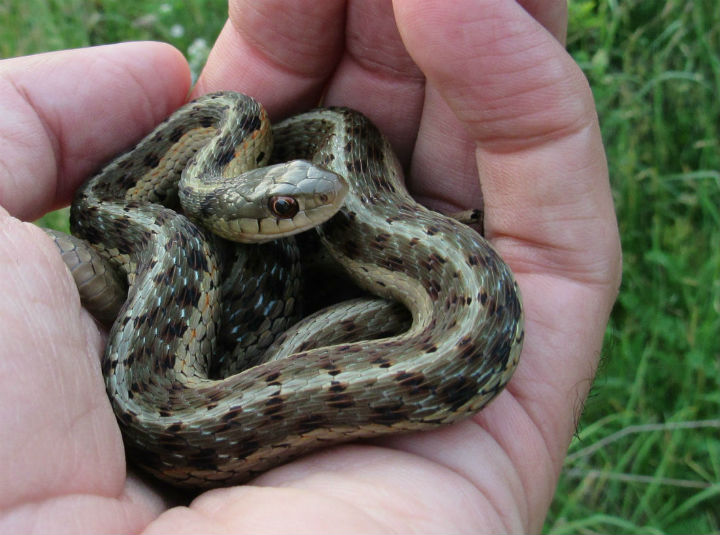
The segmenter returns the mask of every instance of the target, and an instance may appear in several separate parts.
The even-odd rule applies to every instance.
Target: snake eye
[[[268,202],[268,206],[271,212],[278,218],[287,219],[294,217],[299,212],[299,206],[297,200],[290,196],[271,196]]]

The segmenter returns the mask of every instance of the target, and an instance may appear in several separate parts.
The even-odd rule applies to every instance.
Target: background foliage
[[[720,13],[714,0],[652,2],[639,0],[571,0],[568,48],[591,81],[605,139],[624,252],[624,282],[607,331],[601,367],[574,440],[544,529],[548,533],[720,533],[720,212]],[[7,57],[65,48],[136,39],[153,39],[171,42],[187,55],[194,72],[198,73],[227,14],[223,1],[73,0],[7,0],[0,4],[0,56]],[[46,216],[42,224],[65,228],[67,216],[63,211]]]

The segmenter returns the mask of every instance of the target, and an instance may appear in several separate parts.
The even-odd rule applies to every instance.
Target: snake
[[[74,276],[84,305],[111,325],[101,364],[108,397],[123,436],[128,459],[152,476],[178,487],[206,489],[244,483],[270,469],[318,449],[350,441],[450,424],[477,413],[502,391],[518,365],[524,334],[522,301],[513,273],[489,242],[479,232],[453,218],[425,208],[411,197],[404,184],[403,169],[387,138],[360,112],[340,107],[312,109],[270,125],[267,112],[254,98],[227,91],[207,94],[182,106],[136,145],[101,169],[76,192],[71,208],[71,235],[52,234]],[[300,321],[283,319],[295,304],[285,278],[294,270],[296,252],[282,245],[302,230],[313,235],[328,258],[369,295],[327,307]],[[223,364],[223,374],[211,372],[224,340],[271,354]],[[221,300],[238,303],[255,298],[248,308],[260,313],[259,334],[242,334],[249,313],[233,313]],[[249,283],[236,282],[244,267],[259,261],[263,266]],[[275,289],[272,296],[249,297],[256,287]],[[386,327],[405,313],[399,332]],[[249,260],[255,253],[270,260]]]

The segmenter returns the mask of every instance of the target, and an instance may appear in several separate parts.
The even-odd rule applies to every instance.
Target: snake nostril
[[[326,194],[320,194],[319,196],[319,200],[324,204],[326,204],[328,201],[328,195]]]
[[[278,218],[287,219],[294,217],[299,212],[299,206],[297,201],[295,198],[288,196],[271,196],[268,202],[268,206],[271,212]]]

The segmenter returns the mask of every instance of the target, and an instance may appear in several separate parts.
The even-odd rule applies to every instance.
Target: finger
[[[189,85],[189,68],[179,52],[167,45],[156,43],[129,43],[95,48],[65,51],[0,61],[0,114],[3,118],[0,130],[4,145],[0,161],[0,204],[20,219],[34,219],[51,209],[68,203],[72,193],[83,180],[110,158],[133,143],[185,100]]]
[[[544,250],[542,258],[535,258],[535,265],[561,270],[574,263],[567,258],[568,250],[585,257],[587,250],[587,218],[597,220],[598,228],[592,227],[613,244],[614,215],[604,157],[591,93],[581,72],[570,58],[539,24],[512,2],[484,1],[445,3],[427,2],[420,11],[412,2],[397,0],[396,11],[406,44],[434,87],[468,133],[477,148],[477,163],[486,201],[486,221],[488,232],[498,240],[508,239]],[[457,206],[463,206],[466,185],[457,183],[453,189],[443,186]],[[428,189],[439,188],[432,174],[421,177]],[[575,218],[579,235],[573,235],[566,222]],[[596,266],[598,272],[608,272],[607,267]]]
[[[81,493],[97,492],[109,496],[120,493],[124,476],[123,450],[119,432],[105,394],[97,356],[101,352],[102,340],[89,317],[80,307],[77,294],[58,254],[50,248],[36,247],[42,231],[32,224],[19,222],[0,209],[0,289],[4,297],[0,302],[0,332],[3,342],[0,352],[0,421],[4,430],[0,458],[3,465],[0,499],[5,507],[66,492]]]
[[[342,51],[343,43],[345,1],[341,0],[318,2],[314,0],[271,0],[260,2],[249,0],[231,0],[228,21],[217,40],[193,92],[194,96],[217,90],[237,90],[259,99],[274,119],[317,105],[322,95],[327,78],[331,74]]]
[[[526,335],[521,363],[506,392],[476,418],[491,433],[516,468],[530,513],[529,526],[539,528],[583,399],[587,394],[602,343],[604,327],[619,284],[620,249],[604,154],[591,93],[581,72],[555,38],[516,3],[494,0],[425,1],[421,6],[409,0],[394,1],[396,19],[409,52],[465,132],[456,143],[471,142],[475,149],[477,168],[484,194],[486,231],[518,276],[526,312]],[[432,152],[424,161],[413,160],[413,171],[428,196],[441,197],[458,207],[465,207],[467,182],[448,183],[442,170],[431,164],[446,145],[419,140]],[[441,113],[434,96],[429,92],[418,138],[429,136]]]
[[[35,225],[18,221],[0,207],[0,322],[0,424],[4,437],[0,444],[0,509],[0,526],[9,532],[52,531],[60,525],[72,525],[79,531],[104,532],[138,532],[163,509],[163,504],[141,485],[126,482],[124,449],[120,432],[106,394],[98,358],[105,341],[89,314],[81,308],[75,284],[49,238]]]
[[[402,162],[407,163],[413,147],[422,108],[425,81],[424,76],[407,52],[399,34],[392,10],[392,4],[384,0],[355,0],[348,4],[345,52],[329,85],[325,101],[329,105],[343,105],[359,110],[368,116],[390,140]]]

